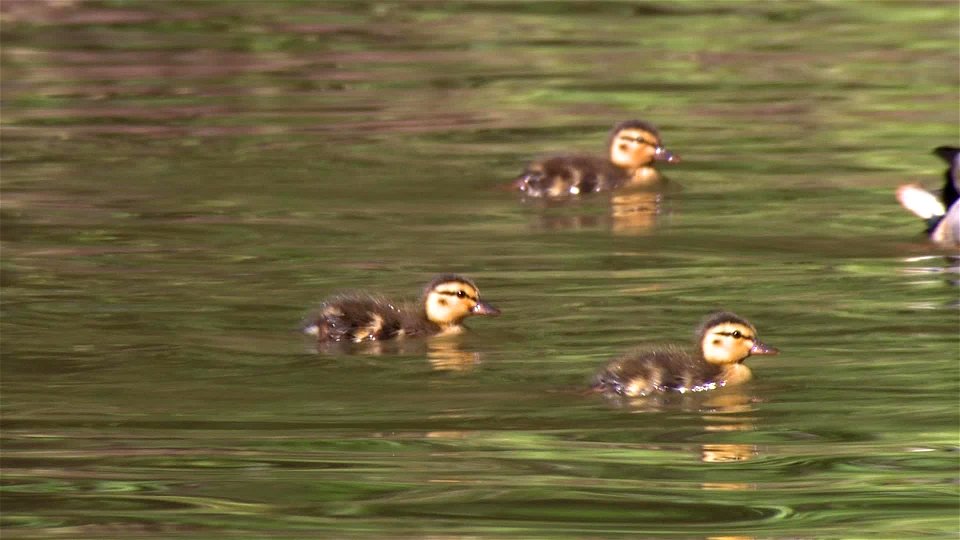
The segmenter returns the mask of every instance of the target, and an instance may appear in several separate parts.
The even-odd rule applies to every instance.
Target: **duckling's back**
[[[309,318],[303,332],[316,336],[320,342],[334,342],[347,341],[356,342],[389,339],[398,335],[403,328],[404,315],[402,310],[383,298],[357,295],[346,295],[332,299],[321,306],[317,313]]]
[[[702,389],[713,382],[721,373],[721,368],[708,363],[680,347],[669,345],[665,347],[637,349],[611,362],[594,377],[593,390],[619,396],[634,397],[646,395],[657,392],[677,391],[682,392]]]
[[[592,156],[570,155],[568,156],[557,156],[533,162],[526,169],[514,182],[515,187],[530,197],[560,197],[583,194],[614,189],[627,181],[627,172],[613,164],[608,160]]]

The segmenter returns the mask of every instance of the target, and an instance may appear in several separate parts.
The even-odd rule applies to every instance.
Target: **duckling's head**
[[[755,327],[746,320],[730,312],[721,312],[710,315],[702,324],[699,331],[699,343],[703,357],[708,363],[723,365],[733,364],[742,362],[752,355],[771,355],[778,354],[779,350],[768,346],[759,341]]]
[[[450,327],[458,325],[464,318],[473,315],[487,315],[492,316],[499,315],[500,311],[491,305],[480,300],[479,289],[471,280],[457,275],[448,274],[438,276],[432,280],[425,289],[423,301],[427,320],[442,327]]]
[[[629,120],[616,125],[610,133],[609,142],[610,161],[618,167],[632,171],[650,164],[655,161],[664,161],[670,163],[679,162],[679,158],[664,147],[656,128],[646,122],[638,120]]]

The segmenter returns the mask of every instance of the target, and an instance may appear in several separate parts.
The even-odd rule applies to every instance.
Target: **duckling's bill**
[[[490,304],[482,301],[480,301],[473,307],[471,311],[474,315],[497,316],[501,314],[501,311],[497,308]]]
[[[778,355],[780,351],[776,348],[767,345],[756,340],[750,350],[751,355]]]
[[[680,156],[670,151],[662,146],[656,146],[654,155],[653,159],[656,161],[661,161],[669,163],[677,163],[681,161]]]

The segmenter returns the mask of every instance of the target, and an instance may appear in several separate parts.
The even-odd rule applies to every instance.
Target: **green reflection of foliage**
[[[894,205],[892,188],[909,180],[936,187],[943,169],[929,148],[956,140],[958,91],[955,2],[913,2],[235,2],[21,2],[4,16],[3,312],[4,526],[12,534],[100,538],[149,532],[158,536],[559,537],[608,536],[917,536],[955,533],[957,353],[955,272],[922,242],[920,225]],[[433,372],[423,355],[316,355],[296,335],[296,322],[314,302],[341,289],[363,288],[410,299],[439,270],[466,272],[505,313],[501,319],[476,321],[461,343],[484,361],[465,373]],[[720,306],[744,313],[784,355],[750,362],[758,377],[742,391],[746,406],[727,408],[704,400],[619,408],[581,393],[599,363],[638,343],[687,342],[699,317]],[[615,234],[609,199],[543,208],[496,190],[536,155],[561,150],[599,152],[611,124],[633,115],[650,119],[685,162],[667,173],[681,189],[667,196],[655,225],[639,234]]]

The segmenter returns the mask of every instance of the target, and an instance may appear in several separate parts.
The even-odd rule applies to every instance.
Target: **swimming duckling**
[[[305,333],[316,336],[319,342],[355,342],[383,340],[407,336],[420,336],[457,333],[463,330],[462,321],[470,315],[497,315],[501,312],[491,305],[480,300],[478,287],[470,280],[459,275],[445,274],[436,277],[427,285],[418,305],[399,305],[382,297],[363,294],[342,295],[332,298],[321,305],[317,313],[309,318],[303,329]]]
[[[530,197],[557,197],[572,196],[615,189],[624,185],[645,186],[655,185],[663,179],[652,165],[653,161],[678,162],[680,157],[664,148],[656,128],[641,120],[628,120],[615,126],[608,137],[608,156],[560,155],[532,162],[514,182],[514,187]]]
[[[944,175],[945,181],[940,200],[933,194],[914,184],[903,185],[898,188],[896,193],[898,201],[907,209],[927,221],[927,233],[933,242],[944,247],[960,247],[960,208],[957,177],[960,166],[960,148],[945,146],[935,148],[934,153],[946,161],[949,165]]]
[[[698,347],[695,352],[673,345],[656,348],[638,349],[610,362],[595,376],[592,389],[610,396],[637,397],[660,392],[699,392],[743,383],[751,379],[751,370],[742,363],[751,355],[774,355],[780,351],[759,342],[755,327],[746,320],[730,312],[718,312],[708,316],[698,329]]]

